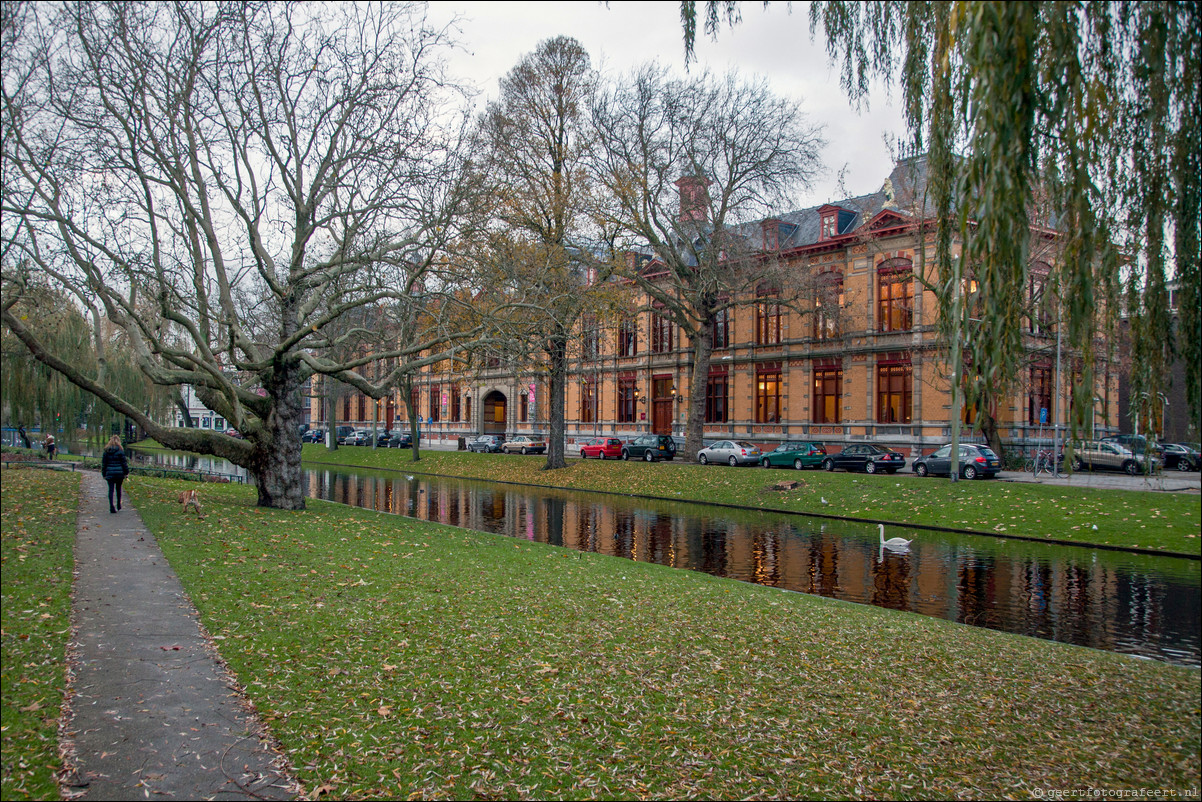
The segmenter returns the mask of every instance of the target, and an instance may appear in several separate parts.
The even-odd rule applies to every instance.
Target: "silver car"
[[[1134,453],[1118,443],[1107,441],[1085,441],[1074,444],[1073,455],[1073,471],[1106,469],[1123,471],[1132,476],[1146,472],[1146,455]],[[1159,471],[1161,464],[1154,456],[1151,460],[1151,472]]]
[[[763,452],[755,445],[745,441],[722,440],[709,445],[698,452],[697,459],[702,464],[708,464],[712,462],[729,464],[730,466],[747,465],[758,465]]]

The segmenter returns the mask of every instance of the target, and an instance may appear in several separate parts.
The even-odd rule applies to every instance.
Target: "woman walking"
[[[122,494],[122,482],[129,472],[129,465],[121,445],[120,437],[113,435],[108,442],[102,456],[101,473],[108,482],[109,494],[110,512],[115,513],[121,508]],[[114,490],[115,492],[115,507],[114,504]]]

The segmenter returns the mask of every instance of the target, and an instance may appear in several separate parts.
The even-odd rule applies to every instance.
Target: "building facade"
[[[835,451],[852,442],[875,441],[918,456],[949,441],[952,403],[946,345],[938,330],[933,265],[928,264],[935,242],[921,210],[925,159],[902,160],[878,192],[767,219],[746,229],[766,258],[780,259],[790,273],[807,276],[808,298],[783,298],[779,287],[765,286],[720,316],[712,331],[714,349],[706,385],[706,438],[742,438],[769,447],[786,440],[822,441]],[[573,346],[566,409],[568,443],[602,434],[626,438],[647,432],[684,434],[691,377],[691,344],[674,323],[644,298],[636,298],[631,307],[645,310],[628,318],[603,322],[584,317]],[[548,430],[545,383],[536,375],[495,366],[460,375],[429,370],[413,386],[423,438],[445,440],[485,433],[545,435]],[[1024,449],[1052,442],[1052,423],[1066,421],[1072,382],[1080,373],[1071,343],[1061,343],[1060,400],[1056,400],[1056,340],[1051,323],[1036,312],[1024,323],[1026,350],[1018,381],[997,396],[991,413],[1006,444]],[[1094,430],[1099,437],[1117,427],[1117,379],[1104,362],[1096,366]],[[403,403],[380,401],[376,420],[387,426],[406,425]],[[1029,298],[1037,311],[1048,264],[1032,264]],[[349,400],[347,423],[370,425],[370,400],[359,406]],[[977,439],[970,412],[965,417],[964,439]]]

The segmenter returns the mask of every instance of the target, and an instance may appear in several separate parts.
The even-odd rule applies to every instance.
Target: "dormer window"
[[[781,221],[778,219],[770,218],[765,220],[761,223],[761,227],[765,250],[771,252],[779,250],[780,248]]]
[[[831,213],[822,217],[821,239],[830,239],[838,235],[837,214]]]
[[[820,217],[820,241],[834,238],[840,235],[840,221],[842,209],[836,205],[828,204],[818,209],[818,213]]]

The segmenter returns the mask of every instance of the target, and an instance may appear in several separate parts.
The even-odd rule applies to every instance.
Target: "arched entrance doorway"
[[[495,390],[484,396],[483,405],[482,432],[486,434],[504,434],[506,430],[507,414],[507,400],[504,394]]]

